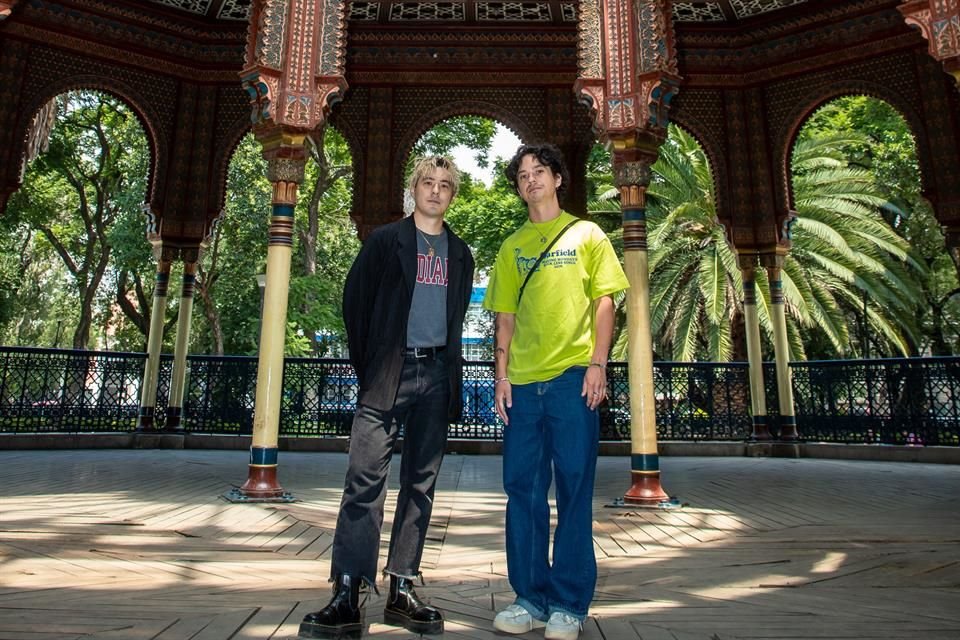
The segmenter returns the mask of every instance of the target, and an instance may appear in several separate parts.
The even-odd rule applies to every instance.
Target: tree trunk
[[[146,339],[149,332],[150,304],[143,289],[142,279],[137,274],[125,269],[119,273],[117,279],[116,302],[126,317],[131,320]],[[127,297],[128,291],[127,280],[132,275],[134,281],[133,286],[141,312],[136,307]]]
[[[110,248],[103,237],[99,243],[100,254],[89,281],[84,277],[78,277],[78,290],[80,301],[80,311],[77,328],[74,333],[73,342],[73,349],[87,349],[89,344],[90,332],[92,325],[93,304],[100,284],[109,264]],[[86,276],[89,266],[81,271],[79,275]]]
[[[220,236],[218,232],[214,240],[210,254],[211,258],[209,270],[204,269],[202,260],[198,265],[196,284],[196,290],[200,297],[204,308],[204,314],[207,319],[213,342],[213,355],[224,355],[224,342],[221,318],[213,297],[213,287],[218,277],[217,268],[219,253]]]

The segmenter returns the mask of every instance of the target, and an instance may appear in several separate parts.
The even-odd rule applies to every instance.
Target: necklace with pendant
[[[435,251],[433,245],[424,233],[418,228],[417,230],[427,245],[428,247],[427,256],[431,258],[435,256]]]
[[[534,229],[540,237],[541,244],[546,243],[548,235],[551,235],[556,225],[560,218],[558,215],[548,230],[548,234],[544,235],[535,224],[531,223]]]

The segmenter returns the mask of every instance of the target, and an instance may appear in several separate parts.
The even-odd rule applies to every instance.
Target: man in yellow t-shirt
[[[508,575],[517,599],[494,618],[495,629],[516,635],[544,626],[546,640],[576,640],[594,594],[596,571],[592,534],[592,503],[599,430],[597,407],[606,395],[606,365],[613,334],[614,308],[612,296],[629,285],[608,238],[594,223],[580,220],[560,209],[558,194],[568,181],[561,154],[554,145],[520,146],[505,172],[528,207],[528,221],[502,244],[487,289],[484,306],[495,313],[495,410],[504,422],[503,465],[504,489],[507,495],[506,544]],[[555,475],[558,524],[554,536],[552,563],[549,555],[550,519],[548,492]]]

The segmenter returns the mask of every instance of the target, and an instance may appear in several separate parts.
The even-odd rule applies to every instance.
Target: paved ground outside
[[[951,465],[772,458],[662,458],[664,487],[686,505],[675,511],[606,508],[629,487],[629,459],[603,456],[598,465],[594,534],[600,573],[595,599],[581,638],[586,640],[885,639],[960,639],[960,467]],[[288,505],[227,503],[221,496],[246,479],[246,452],[188,450],[0,451],[0,640],[105,639],[295,639],[300,618],[327,603],[330,547],[347,458],[342,453],[281,453],[280,481],[299,501]],[[427,583],[417,591],[446,613],[445,638],[502,638],[490,626],[496,611],[512,601],[503,552],[504,507],[499,457],[449,455],[445,460],[422,569]],[[364,635],[373,638],[415,638],[412,633],[382,624],[383,597],[372,594],[367,603]],[[390,494],[381,552],[385,553],[394,495]],[[543,638],[541,630],[516,637]]]

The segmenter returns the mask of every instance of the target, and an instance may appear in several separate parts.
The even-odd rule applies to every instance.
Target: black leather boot
[[[336,578],[334,588],[334,595],[329,604],[321,610],[305,616],[299,628],[299,638],[320,638],[336,640],[362,637],[361,606],[359,600],[359,590],[363,579],[344,573]]]
[[[440,611],[433,607],[427,605],[418,598],[411,579],[390,575],[390,583],[389,596],[384,612],[384,624],[403,627],[412,632],[424,634],[439,634],[443,632],[443,620]]]

